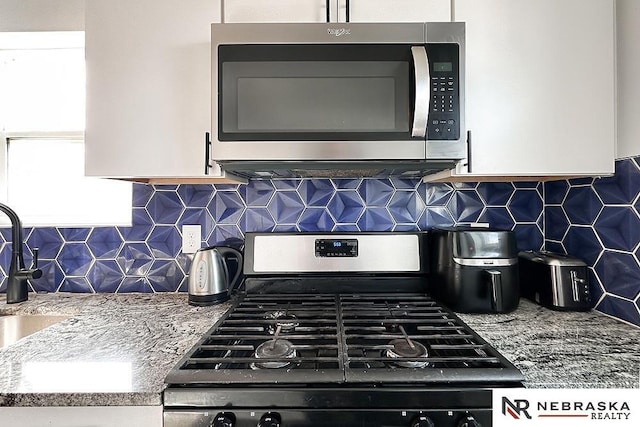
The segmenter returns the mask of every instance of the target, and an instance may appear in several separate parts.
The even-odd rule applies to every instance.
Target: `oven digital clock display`
[[[315,239],[315,257],[358,257],[358,243],[357,239]]]

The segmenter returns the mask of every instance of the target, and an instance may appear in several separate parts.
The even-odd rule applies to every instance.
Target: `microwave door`
[[[212,120],[216,129],[212,143],[212,158],[217,161],[262,160],[336,160],[426,160],[426,127],[429,110],[429,73],[427,53],[424,44],[399,43],[374,45],[349,44],[329,45],[224,45],[215,50],[214,75],[217,89]],[[419,93],[416,101],[416,87]]]
[[[417,138],[422,138],[426,137],[429,108],[429,104],[431,96],[430,91],[430,81],[429,64],[426,50],[424,46],[412,46],[411,51],[414,67],[415,90],[413,123],[412,128],[412,137]]]

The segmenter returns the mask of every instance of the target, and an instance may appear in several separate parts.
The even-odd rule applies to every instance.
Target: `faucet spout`
[[[7,303],[10,304],[28,300],[28,290],[27,281],[30,279],[39,279],[42,275],[42,271],[37,268],[37,261],[35,261],[33,266],[29,269],[25,269],[22,247],[23,242],[22,237],[22,224],[17,214],[11,208],[4,204],[0,203],[0,211],[4,213],[9,217],[12,227],[12,254],[7,282]],[[36,255],[33,260],[38,260]]]

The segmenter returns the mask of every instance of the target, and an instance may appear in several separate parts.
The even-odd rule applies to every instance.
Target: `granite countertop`
[[[0,296],[0,314],[45,314],[70,315],[69,319],[29,336],[10,346],[0,350],[0,406],[74,406],[161,405],[165,375],[229,307],[228,303],[210,307],[194,307],[187,305],[187,294],[73,294],[58,293],[31,295],[28,301],[13,305],[6,305],[4,295]],[[524,372],[527,387],[587,388],[640,388],[640,329],[612,319],[598,313],[563,313],[550,311],[523,299],[519,308],[513,313],[501,315],[460,315],[475,331]]]
[[[476,314],[457,314],[477,333],[524,373],[526,387],[533,388],[640,388],[640,328],[619,321],[595,311],[585,312],[564,312],[549,310],[522,298],[519,307],[513,313],[484,315]]]
[[[33,334],[0,351],[0,406],[72,406],[161,405],[165,375],[229,307],[229,303],[208,307],[194,307],[187,304],[187,294],[83,294],[55,293],[51,294],[30,294],[28,301],[8,306],[4,295],[0,296],[0,314],[42,314],[70,315],[69,319]]]

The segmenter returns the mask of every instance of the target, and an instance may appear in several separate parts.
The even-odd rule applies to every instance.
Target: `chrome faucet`
[[[0,211],[4,212],[10,219],[12,226],[12,254],[8,277],[7,290],[7,295],[6,299],[8,304],[21,302],[28,300],[28,291],[27,280],[32,279],[39,279],[42,275],[42,271],[37,268],[38,256],[38,250],[34,248],[34,254],[33,263],[30,269],[25,269],[22,247],[22,225],[20,220],[16,213],[10,208],[0,202]]]

